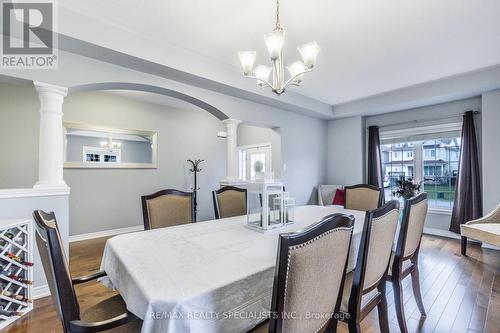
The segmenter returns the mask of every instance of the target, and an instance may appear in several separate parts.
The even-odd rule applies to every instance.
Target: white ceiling
[[[336,104],[398,89],[494,65],[500,64],[500,0],[334,0],[282,0],[282,23],[287,32],[285,55],[289,63],[299,56],[295,46],[311,40],[317,40],[322,48],[315,71],[307,75],[301,87],[294,88],[296,92],[330,104]],[[124,35],[106,40],[100,37],[106,35],[104,31],[90,33],[91,25],[82,26],[60,16],[60,31],[89,41],[98,40],[100,45],[111,47],[119,42],[123,52],[128,47],[127,40],[141,36],[148,44],[147,52],[154,58],[161,58],[164,45],[171,45],[197,54],[228,67],[236,75],[241,75],[236,51],[253,49],[258,52],[258,63],[268,62],[262,35],[272,30],[274,22],[274,0],[220,0],[216,1],[196,0],[150,0],[146,1],[128,0],[64,0],[59,2],[65,8],[112,27],[126,31]]]

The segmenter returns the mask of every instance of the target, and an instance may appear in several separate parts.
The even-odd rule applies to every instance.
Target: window
[[[381,147],[385,194],[386,200],[393,199],[393,191],[395,190],[397,180],[408,179],[421,183],[422,190],[428,193],[429,199],[429,206],[435,208],[451,209],[453,205],[455,188],[458,172],[458,165],[461,139],[456,133],[447,137],[441,137],[445,135],[436,135],[435,139],[429,138],[429,134],[421,140],[394,142],[398,139],[391,139],[391,143],[384,144],[383,138]]]
[[[434,159],[436,156],[436,150],[434,149],[424,149],[424,157],[427,159]]]

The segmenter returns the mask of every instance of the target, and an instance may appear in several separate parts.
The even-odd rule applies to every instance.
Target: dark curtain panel
[[[383,179],[382,166],[380,145],[379,128],[376,126],[370,126],[369,129],[368,152],[368,175],[367,180],[368,184],[383,188]],[[383,201],[385,203],[384,193],[382,191]]]
[[[458,178],[456,183],[454,204],[451,219],[450,231],[460,234],[460,225],[466,222],[482,217],[482,204],[480,178],[479,160],[475,130],[473,115],[473,111],[467,111],[463,117],[462,136],[458,174]]]

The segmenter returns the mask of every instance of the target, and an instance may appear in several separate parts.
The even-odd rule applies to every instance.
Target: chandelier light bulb
[[[297,48],[301,55],[304,63],[307,68],[310,69],[314,67],[316,63],[317,56],[320,50],[320,48],[317,42],[316,41],[312,41],[312,42],[307,43]]]
[[[238,52],[239,59],[242,67],[244,76],[248,76],[252,75],[254,65],[256,57],[256,52],[254,51],[240,51],[242,52]]]
[[[305,69],[306,71],[306,65],[301,61],[296,61],[286,67],[289,72],[293,83],[298,84],[303,80]]]
[[[268,81],[272,68],[268,66],[260,65],[259,65],[255,68],[254,73],[255,77],[258,79],[258,83],[261,84],[262,84]]]
[[[271,60],[275,60],[279,58],[281,55],[285,39],[285,33],[282,29],[281,31],[276,31],[266,34],[265,34],[264,38],[266,46],[268,50]]]

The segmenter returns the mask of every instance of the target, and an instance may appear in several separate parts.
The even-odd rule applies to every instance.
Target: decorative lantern
[[[277,182],[268,183],[264,182],[249,182],[247,185],[247,226],[250,228],[265,232],[272,229],[279,228],[284,226],[283,215],[284,217],[283,202],[283,183]]]
[[[284,220],[284,222],[283,220],[285,226],[293,224],[295,220],[294,214],[295,198],[289,197],[289,193],[285,192],[283,200]]]

